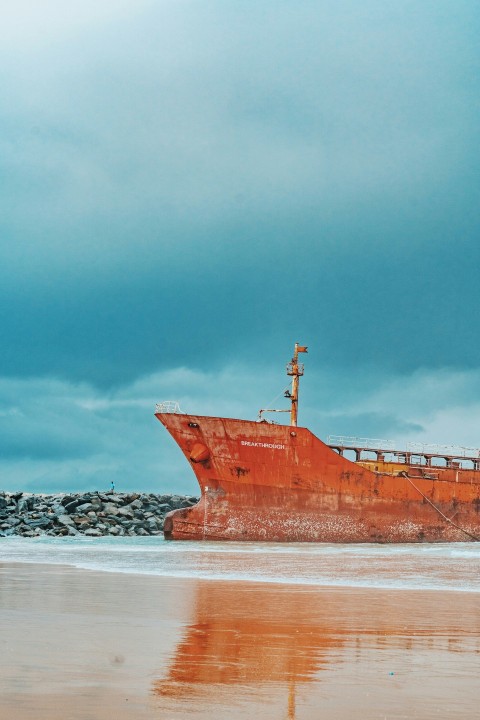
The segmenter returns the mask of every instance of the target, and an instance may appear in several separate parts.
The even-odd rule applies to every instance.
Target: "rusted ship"
[[[155,414],[176,441],[194,472],[201,490],[201,499],[195,506],[170,512],[165,519],[164,534],[167,539],[184,539],[313,542],[365,542],[386,543],[480,541],[480,450],[410,445],[402,450],[387,442],[335,437],[324,443],[306,428],[298,426],[299,380],[305,370],[298,357],[308,349],[297,344],[286,372],[292,379],[291,388],[284,393],[291,403],[288,410],[261,410],[257,421],[183,414],[176,403],[167,402],[157,405]],[[276,424],[265,419],[266,412],[289,412],[290,425]]]

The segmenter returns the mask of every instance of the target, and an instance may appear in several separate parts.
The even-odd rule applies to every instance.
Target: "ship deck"
[[[338,436],[330,436],[326,444],[341,456],[348,457],[347,453],[353,453],[355,462],[362,464],[375,462],[379,464],[397,464],[409,466],[430,467],[440,467],[456,469],[467,469],[480,470],[480,450],[458,446],[449,446],[431,445],[416,443],[408,443],[405,448],[396,448],[394,441]]]

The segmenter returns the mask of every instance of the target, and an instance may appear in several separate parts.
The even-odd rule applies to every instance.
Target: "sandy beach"
[[[80,570],[68,566],[15,563],[0,564],[0,714],[13,720],[139,718],[177,719],[190,718],[339,718],[477,718],[478,678],[480,667],[480,594],[467,592],[409,591],[320,587],[170,578]]]

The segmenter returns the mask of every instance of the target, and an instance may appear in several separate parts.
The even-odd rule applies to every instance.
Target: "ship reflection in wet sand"
[[[236,584],[200,582],[196,585],[195,616],[187,627],[165,672],[152,684],[156,703],[169,718],[237,718],[244,717],[300,719],[318,717],[339,718],[470,717],[469,712],[476,704],[476,679],[480,666],[480,599],[478,594],[425,591],[402,592],[264,585],[244,583]]]

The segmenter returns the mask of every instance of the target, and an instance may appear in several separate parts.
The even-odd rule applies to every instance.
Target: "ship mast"
[[[291,362],[287,366],[287,375],[292,376],[292,389],[288,396],[291,400],[291,405],[290,422],[291,426],[297,426],[298,414],[299,377],[304,374],[304,364],[298,362],[298,353],[302,352],[304,353],[308,352],[308,348],[305,346],[299,346],[298,342],[295,343],[294,354]]]

